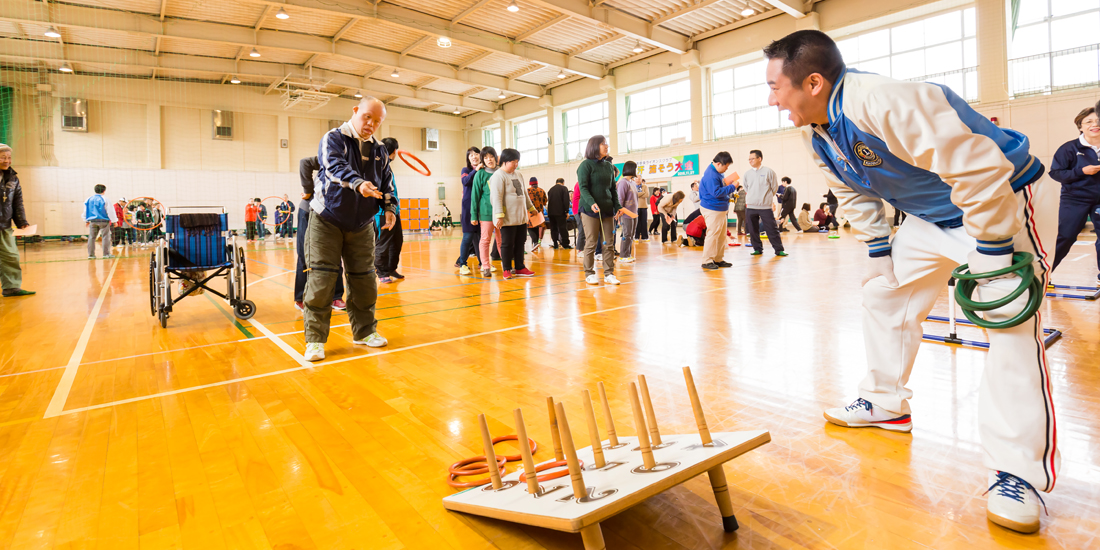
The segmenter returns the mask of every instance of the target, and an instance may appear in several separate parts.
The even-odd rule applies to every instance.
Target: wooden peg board
[[[446,509],[523,524],[575,533],[601,522],[652,496],[656,495],[769,442],[770,432],[763,430],[715,433],[713,446],[702,447],[698,434],[662,435],[663,440],[674,444],[654,451],[658,471],[638,473],[637,468],[644,467],[640,452],[632,450],[638,447],[638,437],[619,437],[620,443],[628,444],[617,449],[603,448],[608,465],[599,470],[592,470],[593,455],[591,446],[577,450],[578,457],[586,465],[583,474],[589,496],[579,501],[574,499],[568,477],[541,483],[543,496],[536,497],[530,494],[517,469],[502,477],[505,489],[494,491],[491,486],[472,488],[444,498],[443,503]]]

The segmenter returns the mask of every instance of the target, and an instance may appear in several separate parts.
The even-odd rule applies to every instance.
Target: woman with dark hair
[[[608,153],[609,147],[606,139],[603,135],[592,136],[588,142],[585,154],[586,158],[577,169],[580,193],[580,211],[579,222],[583,224],[586,238],[583,256],[583,262],[587,284],[599,284],[599,280],[595,273],[594,265],[597,246],[602,242],[603,246],[604,281],[609,284],[618,285],[619,281],[614,275],[615,249],[615,219],[621,214],[636,216],[636,212],[630,212],[621,206],[615,187],[615,176],[616,170]]]
[[[471,271],[467,264],[468,258],[472,255],[476,256],[476,243],[480,237],[480,225],[471,223],[471,197],[474,179],[476,174],[483,166],[481,159],[481,150],[476,147],[470,147],[467,151],[467,165],[461,170],[461,181],[463,188],[460,222],[462,230],[462,239],[460,247],[460,254],[454,266],[459,269],[459,275],[470,275]]]
[[[632,161],[628,161],[623,165],[622,176],[618,181],[616,190],[619,202],[626,213],[620,219],[620,227],[622,232],[619,253],[619,260],[623,263],[631,263],[635,261],[633,250],[633,243],[638,206],[637,199],[638,194],[637,187],[637,165]]]
[[[1062,184],[1059,213],[1058,231],[1052,271],[1056,269],[1075,243],[1088,218],[1092,219],[1094,230],[1100,228],[1100,135],[1100,116],[1092,106],[1080,112],[1074,121],[1080,133],[1079,137],[1062,145],[1055,154],[1051,166],[1050,177]],[[1098,270],[1100,270],[1100,238],[1095,243]],[[1100,274],[1096,282],[1100,286]]]
[[[669,238],[669,231],[671,228],[671,238],[674,243],[677,239],[677,234],[676,230],[677,226],[676,210],[685,197],[684,191],[677,191],[670,195],[666,194],[658,204],[658,209],[661,226],[662,243],[668,242]]]
[[[502,151],[500,157],[500,167],[489,180],[493,222],[500,234],[500,252],[504,279],[510,279],[514,277],[531,277],[536,274],[524,266],[524,246],[526,239],[526,230],[530,214],[536,213],[536,209],[525,190],[522,176],[517,170],[521,154],[515,149],[508,148]]]
[[[652,217],[652,221],[647,229],[650,234],[656,235],[660,224],[660,217],[658,209],[658,205],[664,193],[663,188],[658,187],[654,189],[649,201]]]
[[[498,167],[498,157],[494,148],[488,146],[481,149],[481,161],[483,165],[475,174],[472,186],[470,205],[470,223],[480,226],[480,262],[482,275],[488,277],[494,269],[491,262],[490,243],[495,234],[498,249],[501,242],[500,230],[493,224],[493,209],[490,197],[489,180]]]

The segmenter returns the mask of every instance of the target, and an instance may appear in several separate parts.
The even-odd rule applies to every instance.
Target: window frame
[[[540,166],[549,164],[550,142],[550,117],[544,114],[519,121],[513,121],[512,144],[510,146],[520,152],[520,164],[525,167]],[[536,131],[533,136],[536,138],[541,135],[545,135],[545,138],[540,146],[533,149],[522,150],[518,145],[518,141],[523,138],[518,130],[521,125],[528,124],[535,123]],[[547,158],[546,162],[526,163],[522,160],[525,158],[530,158],[530,154],[535,154],[537,159],[539,151],[545,151]],[[538,121],[542,120],[546,122],[546,130],[542,132],[537,131]]]
[[[1035,95],[1045,95],[1060,91],[1092,87],[1100,83],[1100,74],[1097,81],[1076,83],[1065,85],[1055,85],[1057,68],[1054,61],[1062,55],[1071,55],[1075,53],[1084,53],[1090,50],[1097,50],[1100,56],[1100,41],[1094,44],[1056,50],[1053,49],[1053,34],[1050,27],[1055,22],[1088,14],[1100,12],[1100,3],[1094,4],[1091,8],[1076,12],[1057,16],[1053,15],[1051,0],[1046,0],[1046,14],[1042,19],[1011,28],[1011,20],[1007,29],[1009,40],[1006,49],[1010,53],[1013,46],[1014,34],[1020,30],[1041,26],[1046,26],[1046,52],[1017,57],[1008,57],[1007,62],[1009,72],[1008,83],[1008,90],[1010,98],[1025,97]],[[1017,79],[1013,69],[1028,62],[1041,61],[1045,57],[1047,64],[1045,85],[1040,88],[1025,88],[1017,89]]]
[[[604,121],[604,132],[598,135],[603,135],[605,139],[609,139],[611,106],[610,102],[605,98],[596,100],[580,106],[570,109],[561,111],[562,132],[563,136],[562,143],[562,152],[561,156],[558,160],[559,163],[565,163],[583,160],[587,141],[592,137],[591,135],[578,140],[574,139],[570,139],[568,120],[567,116],[569,112],[578,111],[578,128],[585,124],[591,124],[579,121],[579,112],[585,108],[602,103],[605,107],[604,111],[605,117],[593,122]],[[569,147],[572,143],[578,145],[579,158],[571,158],[569,154]]]
[[[636,132],[643,132],[656,129],[663,132],[665,129],[687,124],[687,129],[686,142],[691,142],[691,126],[694,122],[691,116],[691,104],[690,83],[688,95],[685,99],[666,104],[659,101],[657,105],[635,112],[631,111],[631,98],[638,95],[656,90],[660,90],[690,82],[688,77],[675,81],[651,87],[629,94],[625,97],[626,109],[626,129],[619,134],[627,139],[620,139],[620,147],[624,149],[626,153],[631,153],[667,147],[670,143],[661,143],[654,145],[648,145],[644,147],[633,147],[634,140],[631,135]],[[664,108],[683,104],[687,105],[688,118],[670,123],[659,123],[654,125],[635,128],[631,128],[630,124],[631,116],[648,111],[659,111]]]

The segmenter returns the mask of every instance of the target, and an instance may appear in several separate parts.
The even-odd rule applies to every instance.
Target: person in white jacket
[[[524,187],[523,176],[517,170],[521,154],[515,149],[504,149],[500,156],[500,168],[489,178],[490,198],[493,209],[493,220],[501,235],[500,249],[504,279],[510,279],[514,277],[531,277],[536,274],[524,265],[524,247],[529,216],[536,211]]]
[[[944,85],[903,81],[847,69],[835,43],[821,31],[805,30],[773,42],[764,50],[771,104],[790,111],[790,120],[802,130],[805,142],[858,239],[869,244],[869,258],[863,284],[863,322],[868,371],[859,388],[859,398],[849,406],[825,411],[828,422],[847,427],[874,427],[903,432],[911,431],[908,381],[922,337],[922,323],[958,265],[968,262],[971,273],[985,273],[1010,266],[1014,250],[1033,254],[1035,273],[1045,287],[1049,272],[1047,256],[1055,239],[1058,192],[1039,160],[1029,153],[1029,138],[1018,132],[997,127]],[[987,518],[1000,526],[1027,533],[1039,530],[1039,493],[1054,488],[1059,462],[1049,369],[1045,357],[1041,316],[1037,314],[1015,327],[989,331],[990,348],[980,386],[979,429],[988,475]],[[974,298],[984,303],[1005,296],[1021,284],[1020,278],[1013,274],[980,281]],[[1005,321],[1023,310],[1028,292],[1007,305],[984,314],[987,321]],[[886,217],[886,203],[909,214],[891,243],[891,225]]]

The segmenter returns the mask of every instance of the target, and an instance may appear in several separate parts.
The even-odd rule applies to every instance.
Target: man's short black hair
[[[785,176],[781,178],[781,181],[784,182],[789,185],[790,183],[791,185],[791,179],[788,177]]]
[[[622,172],[622,177],[636,177],[637,173],[637,164],[633,161],[628,161],[623,165]]]
[[[398,142],[395,138],[391,137],[387,137],[382,139],[382,143],[386,148],[389,155],[395,154],[399,148]]]
[[[750,150],[750,154],[756,155],[757,158],[762,159],[763,157],[763,153],[759,150],[757,150],[753,149],[755,150]]]
[[[502,165],[508,162],[520,160],[520,153],[518,150],[511,148],[507,148],[502,151],[500,156],[499,163]]]
[[[555,183],[557,183],[564,184],[565,182],[564,178],[557,178]]]
[[[94,188],[94,192],[97,194],[101,194],[105,192],[106,190],[106,186],[102,184],[96,184]]]
[[[717,153],[712,162],[722,164],[732,164],[733,160],[731,154],[725,151],[720,151],[722,152]]]
[[[845,67],[842,55],[836,44],[828,35],[818,30],[799,30],[771,43],[762,51],[766,59],[783,59],[782,73],[792,80],[793,85],[800,86],[810,74],[819,73],[830,83],[836,83]]]
[[[594,135],[588,141],[585,150],[585,159],[597,160],[601,160],[600,149],[600,145],[606,142],[606,138],[602,135]]]

